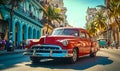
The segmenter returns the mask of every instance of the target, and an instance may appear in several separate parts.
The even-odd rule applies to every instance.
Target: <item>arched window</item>
[[[31,13],[31,4],[29,4],[29,10]]]
[[[24,7],[24,12],[26,12],[26,6],[27,8],[26,3],[26,2],[23,3]]]
[[[34,14],[36,17],[36,8],[34,8]]]

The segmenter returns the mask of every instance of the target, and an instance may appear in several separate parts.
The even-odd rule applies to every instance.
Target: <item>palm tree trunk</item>
[[[48,32],[49,24],[47,22],[47,27],[46,34],[48,34]]]
[[[113,41],[117,40],[115,38],[115,31],[113,29]]]
[[[116,31],[117,38],[118,46],[119,44],[119,30]]]
[[[120,25],[117,19],[119,18],[115,17],[115,21],[120,28]]]
[[[118,30],[120,27],[119,21],[118,23],[116,16],[115,19],[115,20],[118,26],[118,28],[116,32],[117,36],[118,46],[119,44],[119,30]]]

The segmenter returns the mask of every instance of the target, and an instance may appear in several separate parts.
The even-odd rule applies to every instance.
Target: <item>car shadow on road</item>
[[[29,62],[30,61],[29,57],[25,56],[22,55],[24,54],[19,53],[21,54],[16,54],[8,55],[10,54],[6,55],[0,56],[1,57],[0,60],[0,71],[2,71],[2,70],[16,67],[16,64],[20,64],[25,62]]]
[[[90,58],[88,55],[87,57],[83,57],[78,60],[79,61],[74,64],[68,64],[64,62],[60,61],[59,62],[57,61],[53,61],[55,60],[50,61],[42,62],[34,64],[35,63],[27,64],[26,63],[27,66],[34,67],[34,68],[37,67],[41,67],[53,69],[69,69],[80,70],[84,70],[97,65],[107,65],[112,63],[114,62],[107,57],[101,56],[97,56],[93,58]]]

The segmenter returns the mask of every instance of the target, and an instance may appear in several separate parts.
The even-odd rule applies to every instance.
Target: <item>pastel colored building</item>
[[[14,13],[12,21],[12,32],[13,32],[12,36],[12,40],[14,43],[14,45],[18,46],[22,41],[27,39],[31,39],[35,38],[33,39],[40,38],[41,36],[41,28],[43,28],[43,25],[40,20],[42,19],[42,15],[41,8],[40,0],[25,0],[25,2],[23,2],[19,3],[19,5],[15,10],[14,8]],[[3,32],[5,35],[5,39],[8,40],[9,38],[9,33],[8,33],[10,29],[10,8],[9,8],[10,6],[8,5],[4,6],[0,5],[0,32]]]

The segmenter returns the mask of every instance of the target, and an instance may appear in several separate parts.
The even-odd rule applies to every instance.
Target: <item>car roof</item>
[[[89,34],[89,33],[86,29],[74,27],[58,27],[60,28],[55,28],[55,30],[60,29],[72,29],[80,31],[83,31]]]
[[[70,27],[61,27],[59,28],[55,28],[58,29],[71,29],[82,30],[86,30],[82,28]]]

